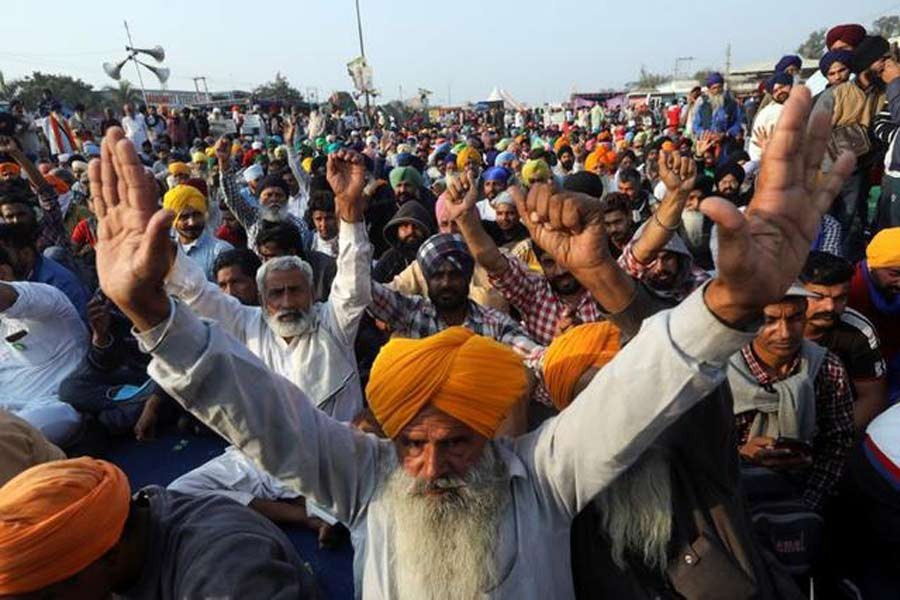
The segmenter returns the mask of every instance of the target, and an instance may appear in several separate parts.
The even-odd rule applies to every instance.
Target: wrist
[[[721,279],[715,278],[704,290],[704,301],[707,307],[718,320],[730,328],[741,330],[746,330],[754,321],[758,320],[761,313],[762,307],[750,304],[736,297]]]
[[[132,323],[137,331],[144,332],[152,329],[169,318],[171,307],[169,299],[164,290],[161,288],[152,292],[141,292],[135,295],[137,299],[133,302],[116,303]]]

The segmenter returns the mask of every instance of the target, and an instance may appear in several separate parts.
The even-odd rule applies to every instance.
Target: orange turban
[[[502,343],[477,335],[463,327],[456,326],[424,339],[393,339],[382,348],[373,365],[366,392],[370,408],[386,434],[393,439],[428,404],[461,421],[485,437],[491,438],[511,408],[527,391],[528,381],[522,359]]]
[[[190,176],[191,172],[190,167],[184,162],[177,161],[169,164],[168,167],[168,171],[170,175],[183,175]]]
[[[52,187],[57,194],[64,194],[69,191],[69,187],[67,183],[57,176],[48,174],[45,177],[46,182]]]
[[[2,162],[0,165],[0,175],[6,176],[19,177],[21,172],[21,168],[18,164],[10,162]]]
[[[580,377],[591,367],[601,367],[611,361],[620,348],[620,330],[610,323],[605,321],[584,324],[571,328],[563,334],[555,338],[548,347],[544,356],[543,371],[545,385],[555,406],[560,410],[564,409],[572,402],[575,387]]]
[[[26,470],[0,488],[0,594],[22,594],[42,589],[77,574],[102,556],[119,541],[129,512],[130,486],[124,473],[112,463],[87,457],[45,463]]]
[[[870,269],[889,268],[895,268],[900,267],[900,227],[882,229],[871,241],[866,250],[867,264]]]

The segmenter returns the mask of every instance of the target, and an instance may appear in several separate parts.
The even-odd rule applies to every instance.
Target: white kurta
[[[509,470],[511,500],[501,521],[495,552],[500,583],[485,592],[485,598],[564,599],[573,597],[569,548],[570,523],[577,513],[647,449],[659,434],[724,381],[727,359],[755,334],[729,329],[706,308],[701,288],[677,307],[647,319],[638,335],[610,362],[564,412],[544,423],[540,429],[518,438],[490,441]],[[295,401],[304,394],[284,378],[274,377],[260,360],[215,324],[201,322],[182,306],[174,304],[169,319],[137,337],[143,349],[154,354],[149,370],[155,380],[184,406],[287,485],[314,500],[351,527],[355,540],[364,540],[362,583],[361,596],[368,599],[398,598],[396,564],[392,559],[393,522],[380,494],[387,477],[398,465],[392,442],[361,433],[334,421],[305,402]]]
[[[759,111],[753,122],[753,127],[747,151],[752,161],[759,161],[763,152],[757,142],[758,138],[757,131],[764,131],[767,135],[770,142],[771,140],[771,135],[783,109],[783,105],[776,102],[772,101]]]

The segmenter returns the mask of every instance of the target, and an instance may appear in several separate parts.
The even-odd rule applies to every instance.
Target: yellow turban
[[[190,168],[185,162],[176,162],[169,163],[168,167],[168,171],[170,175],[185,175],[190,176],[191,172]]]
[[[542,159],[531,159],[526,162],[522,169],[522,179],[526,186],[536,181],[547,182],[552,178],[552,173],[548,164]]]
[[[458,153],[456,162],[457,168],[461,171],[465,170],[466,166],[473,162],[480,167],[483,163],[481,155],[476,149],[470,146],[467,146]]]
[[[311,171],[313,159],[312,157],[305,157],[301,163],[302,168],[308,173],[312,172]]]
[[[522,360],[509,348],[491,339],[477,335],[465,328],[456,326],[424,339],[394,339],[382,348],[373,365],[366,391],[371,410],[387,435],[393,439],[426,405],[430,405],[461,421],[483,436],[491,438],[511,408],[527,391],[528,381]]]
[[[196,188],[190,185],[184,184],[178,184],[164,195],[163,204],[164,209],[174,211],[176,215],[188,207],[192,208],[200,212],[206,213],[207,209],[207,200],[205,195]]]
[[[896,227],[881,230],[871,241],[866,250],[867,265],[870,269],[885,268],[900,268],[900,227]]]
[[[203,164],[203,165],[207,164],[208,158],[207,154],[201,151],[197,151],[192,154],[192,162],[196,164]]]
[[[560,410],[564,409],[572,402],[575,387],[580,377],[591,367],[602,367],[610,361],[620,349],[620,331],[613,325],[606,321],[584,324],[571,328],[563,334],[555,338],[548,347],[544,356],[543,371],[545,385],[555,406]]]
[[[592,173],[596,172],[598,165],[600,164],[601,154],[598,150],[595,150],[586,156],[585,161],[585,171]]]
[[[22,594],[39,590],[77,574],[101,557],[119,541],[129,512],[130,488],[127,478],[117,466],[105,461],[83,457],[77,459],[53,461],[27,469],[0,488],[0,594]]]

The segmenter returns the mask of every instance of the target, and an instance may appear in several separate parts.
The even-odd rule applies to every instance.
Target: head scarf
[[[506,185],[512,173],[504,167],[493,166],[485,170],[483,177],[484,181],[498,181]]]
[[[867,247],[866,252],[866,257],[868,265],[870,269],[886,268],[900,268],[900,227],[895,227],[882,230],[876,234]]]
[[[66,193],[70,190],[68,184],[59,177],[55,175],[48,174],[44,176],[47,183],[51,185],[56,193],[61,195]]]
[[[439,233],[427,239],[418,250],[417,261],[426,279],[430,279],[442,264],[446,261],[450,262],[452,266],[461,271],[467,279],[471,278],[474,270],[474,260],[465,243],[460,235]]]
[[[610,361],[620,349],[620,333],[617,327],[606,321],[579,325],[571,328],[563,334],[555,338],[546,350],[543,361],[544,382],[551,399],[558,410],[566,408],[573,400],[574,389],[579,379],[590,367],[602,367]]]
[[[467,165],[474,162],[476,165],[481,166],[483,162],[480,152],[471,146],[467,146],[458,153],[456,163],[459,170],[465,170]]]
[[[724,84],[724,79],[721,73],[715,72],[711,72],[707,77],[706,82],[706,86],[709,87],[713,85],[720,84]]]
[[[170,210],[177,214],[183,212],[188,207],[205,214],[207,210],[207,199],[205,195],[194,186],[185,184],[178,184],[164,195],[163,202],[163,209]]]
[[[254,181],[264,176],[264,172],[262,166],[258,164],[253,164],[245,169],[243,172],[243,178],[245,182],[249,183]]]
[[[542,181],[549,181],[552,175],[549,165],[542,159],[531,159],[526,162],[522,169],[522,180],[526,185],[530,185],[534,180],[538,179]]]
[[[410,166],[403,166],[399,167],[396,167],[389,172],[389,181],[392,189],[395,189],[401,182],[405,182],[418,188],[421,188],[423,184],[422,177],[418,170]]]
[[[257,191],[261,194],[265,189],[274,187],[280,189],[284,192],[285,196],[289,196],[290,194],[289,188],[287,182],[281,177],[277,175],[271,174],[264,177],[257,185]]]
[[[821,59],[819,64],[819,68],[822,74],[827,76],[828,72],[832,65],[836,62],[840,63],[849,69],[851,67],[853,59],[853,52],[848,50],[835,50],[825,53]]]
[[[77,574],[101,557],[119,541],[129,512],[130,488],[125,474],[111,463],[86,457],[49,462],[27,469],[0,488],[0,594],[22,594],[42,589]]]
[[[11,162],[4,162],[0,164],[0,175],[8,176],[19,177],[21,173],[21,168],[18,164]]]
[[[208,162],[208,158],[207,154],[201,151],[197,151],[192,154],[192,162],[196,164],[205,164]]]
[[[511,152],[507,151],[503,151],[498,154],[495,158],[494,165],[499,167],[504,166],[516,160],[516,155]]]
[[[888,54],[890,51],[890,46],[887,40],[881,36],[866,36],[854,50],[852,63],[850,66],[852,71],[856,74],[861,73],[870,67],[874,62]]]
[[[831,28],[826,35],[826,47],[830,49],[837,41],[841,41],[855,48],[863,39],[866,35],[866,31],[864,27],[858,24],[844,24]]]
[[[796,55],[784,55],[776,64],[774,70],[775,74],[784,72],[789,67],[794,66],[798,68],[798,69],[802,67],[802,61],[800,57]]]
[[[168,167],[168,171],[170,175],[185,175],[190,176],[191,172],[190,168],[186,163],[177,161],[169,164]]]
[[[445,192],[438,196],[435,205],[435,215],[438,224],[449,219],[449,215],[447,211],[447,202],[448,196],[447,192]]]
[[[0,487],[15,476],[31,466],[54,460],[61,460],[67,458],[61,450],[51,443],[36,429],[26,421],[4,410],[0,410]]]
[[[793,85],[793,77],[790,75],[782,71],[783,72],[777,72],[767,79],[765,86],[768,93],[772,93],[775,85]]]
[[[491,339],[477,335],[465,328],[456,326],[424,339],[394,338],[383,347],[374,362],[366,392],[370,408],[384,431],[391,438],[395,438],[425,406],[430,405],[463,422],[484,437],[491,438],[511,408],[527,390],[528,382],[522,360],[506,346]]]
[[[503,204],[515,207],[517,208],[516,202],[512,196],[508,191],[503,191],[494,198],[490,203],[493,207]]]

